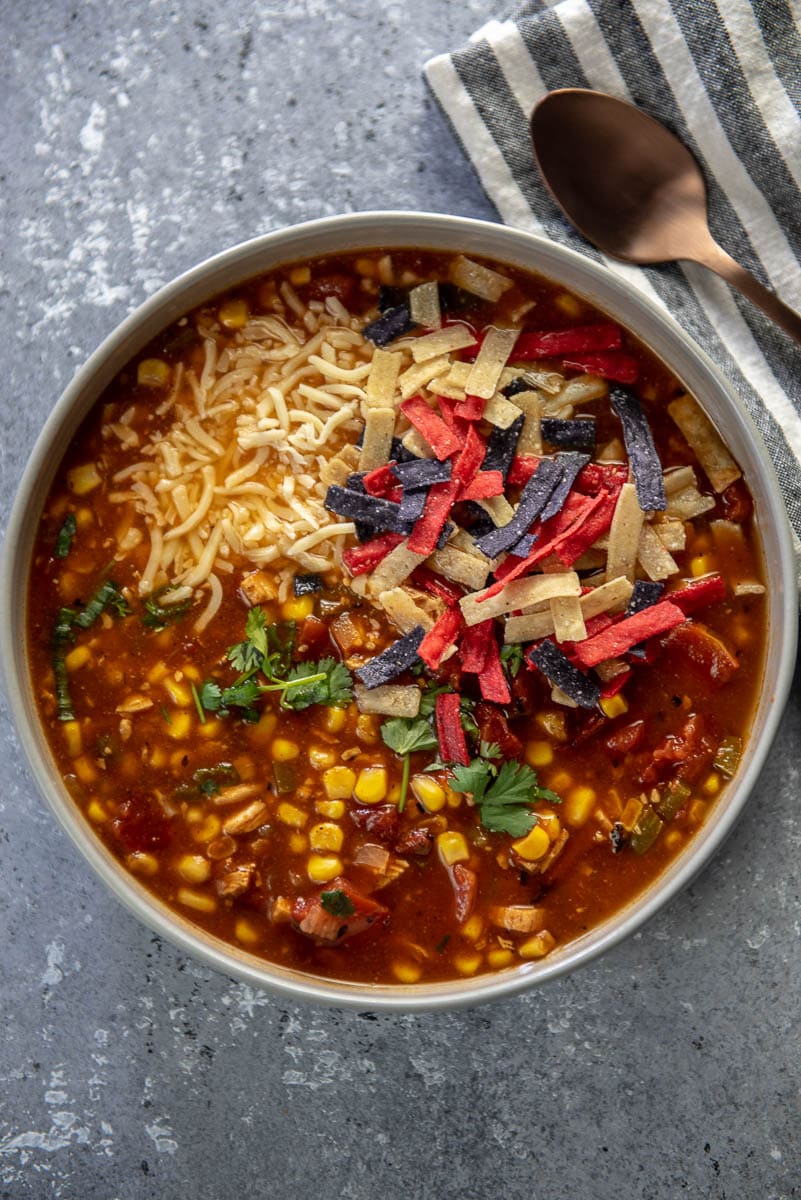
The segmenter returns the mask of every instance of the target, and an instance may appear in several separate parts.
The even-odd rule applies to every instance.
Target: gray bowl
[[[2,656],[12,714],[39,789],[83,856],[119,899],[149,927],[195,957],[229,975],[293,998],[363,1008],[407,1011],[457,1007],[511,994],[567,973],[629,936],[693,878],[731,831],[762,768],[790,688],[796,645],[798,596],[789,528],[773,466],[750,418],[710,359],[661,309],[592,260],[532,235],[485,222],[433,214],[378,212],[330,218],[271,233],[223,252],[171,282],[134,312],[103,343],[64,392],[37,441],[21,483],[6,535],[0,601]],[[318,255],[380,247],[415,247],[462,251],[516,264],[557,281],[613,316],[650,346],[697,397],[726,437],[752,491],[770,585],[768,641],[762,690],[740,771],[695,837],[667,870],[636,900],[590,932],[541,960],[470,980],[405,986],[334,982],[271,964],[209,935],[158,900],[125,871],[94,834],[65,790],[40,727],[25,653],[26,583],[37,522],[63,451],[89,409],[120,369],[168,324],[211,296],[277,265]]]

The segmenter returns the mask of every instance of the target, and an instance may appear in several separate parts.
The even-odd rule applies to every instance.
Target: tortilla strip
[[[439,296],[439,285],[434,281],[421,284],[413,288],[409,294],[409,301],[410,317],[415,324],[434,330],[439,329],[441,325],[441,310]]]
[[[627,483],[622,487],[615,510],[609,534],[607,556],[607,575],[611,580],[623,575],[633,581],[635,573],[638,546],[644,519],[644,514],[638,503],[637,493],[635,484]]]
[[[508,429],[521,414],[520,408],[510,401],[500,393],[496,393],[486,400],[483,415],[484,419],[493,425],[503,429]]]
[[[379,409],[393,406],[398,378],[403,359],[401,354],[377,348],[373,352],[370,374],[367,379],[366,394],[364,405],[366,409],[375,408]]]
[[[684,550],[686,545],[686,529],[683,521],[676,519],[669,518],[655,521],[652,526],[666,550],[670,552]]]
[[[660,581],[668,578],[679,570],[678,565],[665,547],[658,534],[652,526],[646,524],[642,527],[637,552],[637,559],[645,572],[652,581]]]
[[[465,387],[466,393],[488,400],[494,396],[502,372],[512,352],[518,337],[518,331],[513,329],[502,329],[490,326],[466,382]]]
[[[727,449],[714,426],[693,397],[684,395],[668,405],[668,411],[697,457],[715,492],[720,493],[741,476],[741,470]]]
[[[550,614],[553,620],[555,638],[557,642],[580,641],[586,638],[586,629],[579,598],[571,595],[550,599]]]
[[[359,470],[368,471],[385,465],[391,456],[391,447],[395,427],[396,413],[393,408],[368,408],[366,416],[363,441],[359,457]]]
[[[465,325],[456,324],[436,331],[413,340],[410,345],[412,356],[415,363],[422,363],[460,349],[473,345],[476,340],[475,336],[469,328]]]
[[[357,682],[354,686],[354,698],[360,713],[365,713],[407,718],[415,718],[419,712],[422,694],[421,689],[415,685],[406,685],[386,684],[369,689]]]
[[[403,400],[409,399],[417,393],[420,389],[438,376],[444,373],[449,365],[449,359],[444,356],[420,363],[415,363],[400,375],[398,382],[401,394]]]
[[[585,622],[604,612],[621,611],[626,605],[633,589],[632,583],[626,577],[618,577],[596,588],[580,597],[579,603],[582,617]],[[525,613],[507,619],[504,632],[504,642],[509,643],[531,641],[546,637],[554,632],[554,619],[551,610]]]
[[[715,507],[715,499],[710,496],[703,496],[695,486],[688,486],[667,497],[666,516],[677,518],[683,521],[690,520]]]
[[[514,394],[514,402],[524,414],[525,420],[517,443],[516,450],[517,455],[531,454],[541,456],[543,452],[541,429],[541,420],[543,412],[543,405],[542,400],[538,392],[532,390]]]
[[[467,625],[473,625],[490,618],[519,609],[556,596],[580,595],[581,585],[575,572],[570,571],[559,575],[536,575],[514,580],[493,596],[482,601],[483,593],[473,593],[461,599],[460,606]]]
[[[490,569],[489,559],[481,559],[450,545],[446,545],[440,550],[434,552],[428,560],[433,568],[450,580],[460,583],[474,591],[484,588]]]
[[[432,459],[436,457],[433,450],[429,444],[419,431],[412,426],[401,438],[401,442],[405,449],[417,457]]]
[[[513,285],[513,281],[507,277],[470,259],[463,255],[459,255],[450,266],[450,278],[453,283],[467,291],[484,299],[495,302]]]
[[[394,626],[404,633],[408,633],[417,626],[421,626],[427,631],[434,626],[434,618],[420,606],[416,603],[412,596],[402,587],[395,587],[380,593],[377,597],[377,603],[384,611]]]
[[[397,546],[380,562],[378,566],[367,579],[366,586],[366,591],[369,596],[376,597],[382,593],[399,585],[424,561],[426,556],[414,553],[408,549],[408,545],[405,540]]]

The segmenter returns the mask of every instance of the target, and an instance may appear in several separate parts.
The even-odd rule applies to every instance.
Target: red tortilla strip
[[[687,615],[700,608],[724,600],[727,594],[725,582],[719,574],[713,574],[692,582],[678,590],[671,593],[667,598]]]
[[[608,699],[617,694],[625,685],[631,674],[631,669],[621,672],[606,683],[604,685],[601,690],[601,699]]]
[[[585,668],[590,668],[605,660],[618,657],[639,642],[666,632],[684,623],[687,619],[681,609],[668,600],[664,600],[614,624],[599,634],[576,645],[574,656],[576,663]]]
[[[442,600],[450,607],[457,605],[463,593],[453,584],[443,579],[437,575],[426,566],[419,566],[412,575],[412,582]]]
[[[463,446],[454,462],[451,479],[459,482],[463,490],[472,482],[479,470],[484,460],[486,452],[486,443],[474,426],[470,425],[467,430]]]
[[[404,540],[403,535],[394,533],[386,533],[374,538],[363,544],[344,551],[342,556],[343,562],[352,576],[356,576],[370,572],[398,545]]]
[[[586,497],[571,493],[561,511],[539,528],[540,538],[526,558],[518,558],[510,554],[496,570],[496,582],[486,591],[486,599],[498,593],[505,584],[527,573],[532,567],[555,551],[563,562],[559,548],[584,526],[591,519],[593,512],[606,502],[603,496]]]
[[[446,651],[453,645],[464,623],[460,610],[455,607],[446,609],[430,630],[425,635],[418,648],[418,657],[422,659],[431,670],[438,668]]]
[[[473,480],[461,493],[460,500],[479,500],[504,494],[504,480],[501,471],[482,471],[477,473]]]
[[[436,730],[443,762],[456,763],[467,766],[470,761],[465,736],[460,717],[460,698],[458,693],[451,692],[437,696],[435,711]]]
[[[362,479],[362,484],[366,492],[370,495],[379,497],[388,498],[390,493],[398,487],[398,481],[392,472],[393,462],[367,472]]]
[[[438,401],[443,421],[454,436],[458,439],[461,447],[469,423],[459,419],[456,414],[456,409],[459,402],[447,397],[439,396]]]
[[[524,486],[535,472],[541,460],[537,455],[517,455],[514,458],[508,474],[508,483],[512,485]]]
[[[599,376],[608,380],[630,385],[636,382],[639,375],[639,363],[634,357],[621,351],[611,350],[607,352],[565,356],[562,363],[566,367]]]
[[[464,402],[458,402],[455,407],[454,412],[455,417],[462,420],[473,422],[481,420],[486,402],[484,398],[470,395],[466,395]]]
[[[560,561],[567,567],[571,566],[610,528],[617,503],[617,494],[607,493],[595,498],[601,501],[581,525],[570,531],[558,547],[557,552]]]
[[[434,485],[429,489],[423,514],[417,522],[408,543],[409,551],[428,557],[435,550],[460,485],[458,480],[453,478],[449,481]]]
[[[508,682],[504,673],[501,661],[497,642],[493,632],[488,642],[487,654],[484,666],[479,676],[479,684],[483,700],[503,705],[511,703],[511,694]]]
[[[438,459],[443,460],[461,449],[461,441],[448,427],[443,418],[431,409],[420,396],[405,401],[400,407],[401,411],[429,444]]]
[[[615,489],[617,493],[628,478],[628,466],[612,464],[588,463],[582,470],[576,478],[574,486],[578,491],[587,494],[597,494],[603,487]]]
[[[593,352],[615,350],[621,346],[621,328],[611,323],[598,323],[562,330],[523,332],[518,338],[510,358],[511,362],[522,362],[554,357],[560,357],[570,354],[583,354]]]
[[[490,641],[494,639],[494,619],[490,619],[469,627],[463,632],[460,642],[460,664],[463,672],[473,674],[480,674],[484,668],[489,650]]]

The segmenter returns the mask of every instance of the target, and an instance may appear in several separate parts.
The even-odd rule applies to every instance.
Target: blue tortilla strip
[[[532,550],[538,539],[536,535],[529,533],[523,536],[508,552],[515,557],[522,558],[526,558]]]
[[[400,519],[404,526],[403,533],[411,533],[416,523],[422,515],[426,502],[426,491],[410,492],[404,491],[400,504]]]
[[[396,463],[392,468],[393,475],[397,476],[403,487],[405,492],[421,492],[426,490],[434,484],[448,481],[451,476],[452,465],[450,461],[439,461],[435,459],[414,459],[413,461]]]
[[[455,530],[456,527],[454,523],[447,520],[440,534],[436,547],[437,551],[443,549],[446,544]]]
[[[515,455],[517,445],[525,420],[525,415],[521,413],[506,430],[494,426],[488,438],[485,457],[482,467],[482,471],[500,471],[505,482]]]
[[[370,527],[376,531],[403,532],[400,505],[382,498],[367,495],[361,492],[334,484],[329,487],[324,502],[326,508],[336,514]]]
[[[493,531],[496,526],[489,513],[485,510],[475,501],[464,501],[461,506],[470,518],[469,532],[476,539]]]
[[[636,580],[624,616],[629,617],[657,603],[661,598],[665,587],[664,583],[655,581]]]
[[[508,398],[512,398],[516,395],[526,391],[530,391],[535,389],[535,383],[524,375],[521,375],[514,379],[502,390],[502,394]]]
[[[656,450],[649,425],[638,400],[634,395],[620,388],[613,388],[610,393],[610,405],[622,423],[624,440],[640,508],[644,511],[663,511],[667,506],[661,463]]]
[[[544,458],[523,488],[515,515],[508,523],[477,539],[476,545],[488,558],[495,558],[502,553],[508,551],[528,533],[532,524],[539,516],[562,477],[563,469],[560,460]]]
[[[528,656],[529,660],[547,677],[550,682],[582,708],[593,709],[598,706],[601,695],[601,689],[597,679],[583,672],[573,665],[553,641],[547,638],[531,650]]]
[[[574,419],[542,418],[541,423],[541,434],[543,439],[550,444],[565,450],[581,451],[594,449],[596,440],[596,422],[594,417],[583,417]]]
[[[543,522],[555,515],[562,509],[576,479],[581,470],[591,461],[588,455],[573,452],[557,453],[557,459],[562,465],[562,478],[556,486],[540,516],[540,520]]]
[[[402,444],[402,439],[393,436],[391,446],[390,459],[399,464],[409,462],[422,461]],[[362,435],[363,440],[363,430]]]
[[[407,288],[385,285],[381,285],[379,289],[378,302],[378,306],[379,312],[384,313],[388,310],[408,303],[408,296],[409,292]]]
[[[370,340],[377,346],[382,347],[415,328],[415,324],[411,319],[410,313],[407,303],[402,303],[385,311],[381,316],[363,328],[362,333],[364,337]]]
[[[315,573],[295,575],[293,582],[293,593],[295,598],[310,594],[314,594],[323,590],[323,584],[321,576]]]
[[[367,689],[372,689],[390,682],[395,678],[412,667],[419,660],[417,651],[426,633],[422,626],[417,626],[408,633],[385,649],[382,653],[371,659],[362,666],[355,669],[354,673]]]
[[[355,521],[356,537],[359,542],[364,543],[374,536],[376,531],[373,526],[362,521]],[[360,493],[364,495],[367,494],[363,484],[363,480],[365,472],[357,472],[348,476],[346,482],[346,488]]]

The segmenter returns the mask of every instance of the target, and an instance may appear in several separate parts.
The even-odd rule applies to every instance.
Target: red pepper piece
[[[565,356],[563,360],[563,366],[602,377],[608,380],[628,384],[634,384],[639,376],[639,363],[634,357],[621,351],[611,350],[604,353],[597,353]]]
[[[590,325],[576,326],[571,329],[547,331],[523,332],[519,337],[510,358],[511,362],[522,362],[545,358],[560,357],[570,354],[582,354],[599,351],[609,351],[619,349],[622,340],[620,327],[610,323],[599,323]]]
[[[387,498],[392,491],[398,486],[398,480],[392,472],[393,462],[386,465],[376,468],[368,472],[363,476],[362,483],[367,493],[373,496]]]
[[[387,533],[374,538],[359,546],[350,548],[343,552],[342,558],[344,563],[351,575],[356,576],[372,571],[389,553],[396,546],[404,540],[401,534]]]
[[[425,635],[418,649],[418,655],[432,671],[438,668],[446,651],[453,645],[464,622],[460,610],[455,607],[446,609],[434,625]]]
[[[409,551],[428,557],[434,551],[460,486],[459,481],[452,477],[449,481],[432,485],[427,494],[425,507],[422,515],[416,524],[408,543]]]
[[[460,717],[460,697],[455,691],[436,696],[435,719],[441,757],[444,762],[461,764],[467,766],[470,761],[465,736]]]
[[[621,672],[605,683],[601,690],[601,698],[606,699],[610,698],[622,690],[628,680],[631,673],[630,669]]]
[[[671,774],[677,779],[692,783],[713,758],[715,746],[708,734],[703,716],[699,714],[692,714],[677,734],[668,734],[652,753],[652,761],[640,775],[641,782],[648,785],[655,783]]]
[[[753,509],[753,502],[743,481],[735,479],[718,497],[718,503],[724,518],[739,524],[744,524],[751,514]]]
[[[481,420],[486,402],[487,401],[483,398],[466,394],[465,401],[457,403],[454,410],[454,414],[456,418],[470,422]]]
[[[493,634],[489,641],[487,655],[483,669],[479,677],[479,684],[483,700],[503,705],[511,703],[511,694],[508,682],[504,673],[497,643]]]
[[[468,627],[464,632],[460,641],[460,657],[462,670],[466,673],[480,674],[484,667],[489,650],[490,641],[494,640],[494,620],[490,619]]]
[[[617,657],[641,641],[669,631],[686,621],[685,615],[678,607],[666,599],[629,617],[623,619],[594,637],[577,644],[574,656],[576,661],[581,667],[590,668],[605,660]]]
[[[401,410],[410,422],[432,447],[437,458],[443,460],[461,449],[461,441],[448,427],[443,418],[433,411],[421,397],[414,397],[401,404]]]
[[[605,739],[604,744],[609,752],[616,757],[621,757],[635,750],[641,744],[645,730],[645,723],[642,719],[631,723],[615,731]]]
[[[687,615],[700,608],[724,600],[726,596],[726,585],[722,577],[718,574],[713,574],[692,582],[678,590],[671,593],[667,598]]]
[[[426,566],[419,566],[412,575],[412,583],[442,600],[450,607],[457,605],[463,593],[453,584],[439,577]]]
[[[720,639],[703,624],[693,621],[674,631],[665,643],[671,652],[680,651],[694,670],[717,685],[727,683],[739,668],[739,662]]]
[[[480,471],[461,493],[459,500],[480,500],[504,494],[504,480],[501,471]]]
[[[524,486],[535,472],[541,460],[538,456],[532,455],[521,455],[514,458],[507,478],[507,482],[512,485]]]

